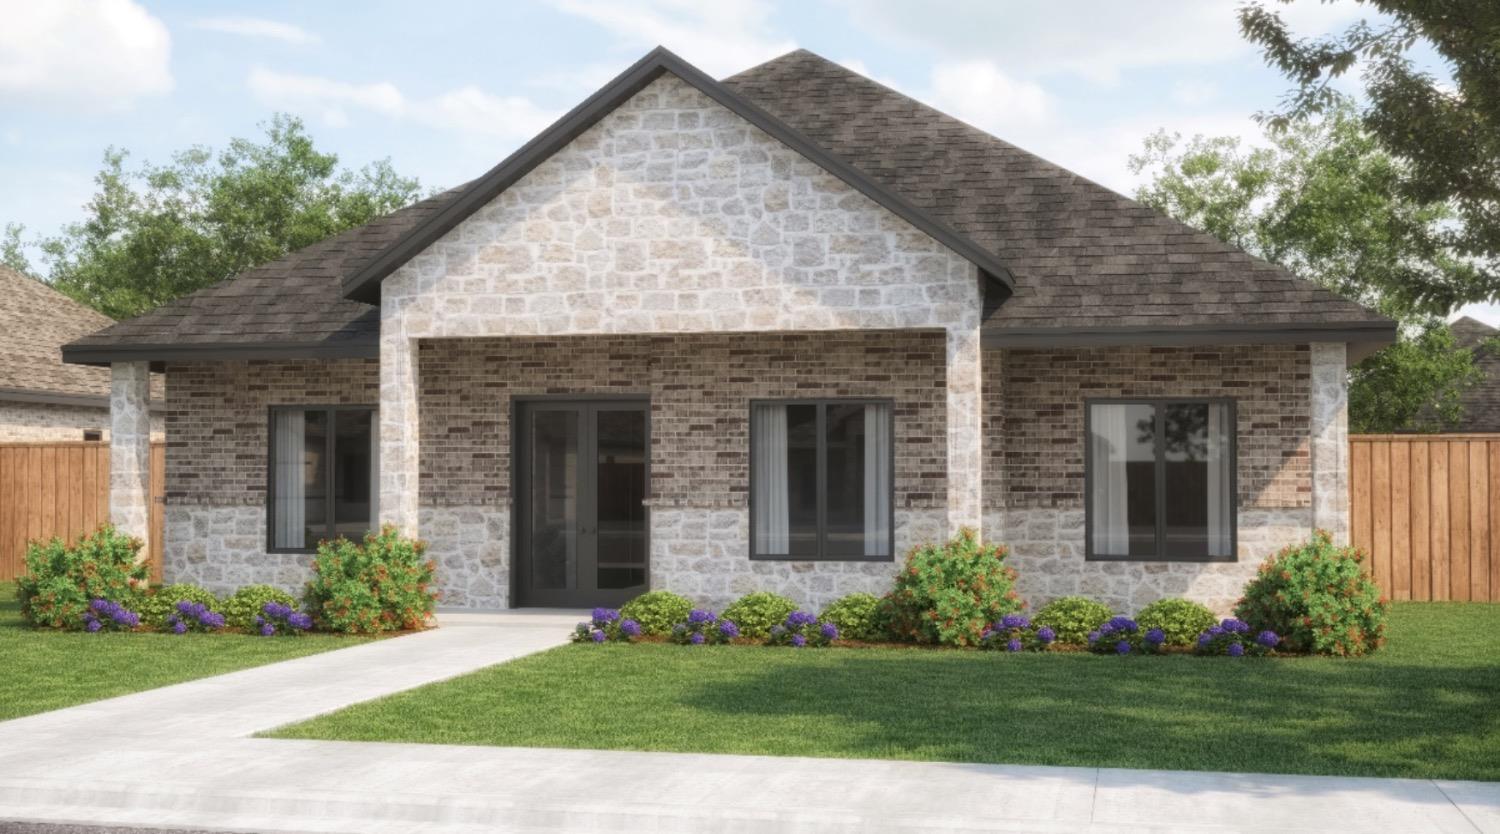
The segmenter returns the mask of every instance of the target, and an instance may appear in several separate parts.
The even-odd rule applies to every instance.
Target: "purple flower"
[[[1228,646],[1227,651],[1228,655],[1232,657],[1241,657],[1244,653],[1244,647],[1239,643],[1232,643]]]
[[[722,636],[728,639],[736,638],[740,636],[740,630],[736,623],[730,620],[721,620],[718,625],[719,630]]]
[[[300,612],[293,612],[288,616],[287,621],[291,627],[301,630],[306,630],[311,628],[312,622],[310,615]]]
[[[822,637],[829,640],[836,640],[839,636],[839,631],[837,627],[834,623],[823,623],[820,629]]]
[[[798,632],[791,637],[790,644],[794,647],[802,647],[806,645],[807,641],[806,637]]]
[[[786,625],[788,629],[797,629],[815,623],[818,619],[812,614],[801,610],[797,610],[790,613],[786,619]]]
[[[188,629],[187,624],[179,620],[174,620],[171,625],[172,633],[180,635],[186,633]]]
[[[266,603],[263,607],[263,612],[267,615],[274,618],[281,619],[287,617],[292,611],[291,607],[285,604],[274,601]]]
[[[606,639],[606,635],[604,631],[596,629],[590,633],[590,639],[595,643],[603,643]]]
[[[1138,627],[1135,621],[1127,617],[1121,616],[1117,616],[1110,619],[1105,625],[1101,627],[1100,632],[1107,634],[1113,634],[1119,632],[1133,633],[1137,631]]]
[[[1260,645],[1268,649],[1276,647],[1279,643],[1279,636],[1271,630],[1266,630],[1259,633],[1256,638],[1256,642]]]
[[[696,632],[690,636],[690,642],[694,645],[700,645],[704,643],[706,638],[702,633]]]
[[[592,620],[597,625],[602,625],[614,622],[620,618],[620,614],[618,610],[601,607],[595,607],[592,612]]]
[[[1016,638],[1011,638],[1006,645],[1007,650],[1011,652],[1020,652],[1023,650],[1024,646],[1021,640]]]
[[[641,633],[641,627],[634,619],[625,619],[620,622],[620,632],[628,637],[638,637]]]
[[[1046,625],[1036,631],[1036,636],[1039,641],[1044,644],[1051,644],[1056,638],[1054,630]]]
[[[91,633],[97,632],[102,628],[102,624],[99,620],[92,618],[88,618],[85,623],[85,630]]]
[[[1205,633],[1212,638],[1225,634],[1226,630],[1220,625],[1216,625],[1209,628]]]
[[[1154,646],[1158,646],[1163,643],[1165,639],[1164,632],[1158,628],[1152,628],[1145,633],[1144,638],[1146,642]]]
[[[1030,619],[1024,615],[1018,614],[1006,614],[999,623],[1001,627],[1006,629],[1025,628],[1030,626]]]
[[[699,625],[711,622],[715,619],[713,612],[701,609],[692,609],[689,614],[687,622],[692,625]]]
[[[1206,631],[1200,635],[1197,642],[1200,647],[1205,647],[1212,642],[1214,636],[1210,631]]]
[[[1101,632],[1096,630],[1088,633],[1087,637],[1087,641],[1091,644],[1098,641],[1101,637]]]
[[[260,628],[259,632],[264,637],[268,637],[273,636],[276,632],[274,625],[266,621]]]
[[[1225,632],[1232,633],[1246,634],[1250,630],[1248,624],[1236,618],[1229,618],[1222,621],[1220,625]]]
[[[1131,646],[1129,642],[1125,640],[1117,641],[1115,648],[1117,654],[1122,655],[1130,654]]]

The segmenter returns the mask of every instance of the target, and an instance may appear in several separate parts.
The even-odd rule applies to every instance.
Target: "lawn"
[[[270,733],[274,737],[1063,765],[1500,780],[1500,605],[1419,603],[1394,606],[1387,648],[1366,659],[1283,658],[1107,657],[1084,654],[1029,655],[912,649],[794,650],[749,646],[685,647],[663,644],[571,645],[348,709]]]
[[[306,635],[293,638],[266,638],[244,635],[233,635],[61,632],[31,629],[21,621],[14,583],[0,583],[0,721],[17,717],[353,645],[359,639],[328,635]]]

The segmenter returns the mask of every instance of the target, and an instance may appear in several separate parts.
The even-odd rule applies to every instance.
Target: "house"
[[[1474,385],[1464,390],[1459,397],[1464,412],[1458,423],[1445,427],[1445,431],[1465,433],[1489,433],[1500,432],[1500,355],[1486,343],[1500,334],[1499,330],[1470,317],[1463,317],[1451,323],[1450,327],[1456,347],[1474,351],[1474,363],[1482,376]]]
[[[111,374],[105,369],[63,363],[62,345],[113,324],[110,318],[77,302],[37,280],[0,265],[0,443],[102,440],[109,438]],[[164,418],[159,410],[152,413],[153,430],[160,435]],[[158,380],[157,399],[162,396]]]
[[[428,540],[447,605],[602,605],[662,587],[716,606],[750,589],[776,590],[814,607],[850,591],[884,592],[906,549],[969,525],[1012,548],[1023,592],[1033,601],[1087,592],[1127,611],[1164,595],[1187,595],[1226,608],[1264,556],[1320,527],[1348,536],[1346,365],[1394,339],[1393,322],[807,51],[795,51],[720,82],[658,48],[479,179],[68,345],[68,361],[112,366],[116,460],[138,461],[144,425],[136,409],[150,367],[168,376],[165,574],[219,588],[262,581],[293,587],[305,578],[315,541],[385,522]],[[114,516],[131,527],[144,511],[130,478],[117,479]]]

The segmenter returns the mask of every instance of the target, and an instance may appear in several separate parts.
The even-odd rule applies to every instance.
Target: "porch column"
[[[976,313],[973,321],[947,329],[946,348],[947,480],[947,518],[950,537],[966,526],[982,533],[982,377],[981,370],[982,354],[980,324]]]
[[[387,334],[383,322],[380,352],[379,460],[379,522],[397,526],[403,535],[415,537],[419,535],[418,520],[419,442],[417,380],[417,340],[406,337],[403,330]]]
[[[149,478],[150,466],[150,385],[149,362],[119,362],[111,364],[110,433],[110,482],[109,517],[112,524],[121,532],[145,541],[149,540],[150,496]]]
[[[1336,544],[1349,543],[1349,446],[1348,435],[1347,346],[1343,343],[1311,343],[1310,348],[1310,431],[1313,527],[1329,531]]]

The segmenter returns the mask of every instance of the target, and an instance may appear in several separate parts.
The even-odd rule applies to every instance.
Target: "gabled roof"
[[[1500,330],[1469,317],[1463,317],[1449,325],[1457,347],[1474,350],[1474,363],[1483,376],[1473,385],[1463,392],[1460,398],[1463,408],[1463,416],[1455,426],[1445,428],[1449,431],[1487,433],[1500,431],[1500,353],[1490,350],[1485,343],[1490,339],[1500,335]]]
[[[782,121],[737,94],[663,47],[657,47],[490,171],[467,185],[446,205],[423,220],[343,283],[345,297],[378,304],[380,281],[492,200],[500,193],[663,74],[670,73],[824,169],[966,259],[998,281],[1006,292],[1012,285],[1006,267],[994,254],[909,202],[904,196],[872,179],[853,166],[831,154]]]

